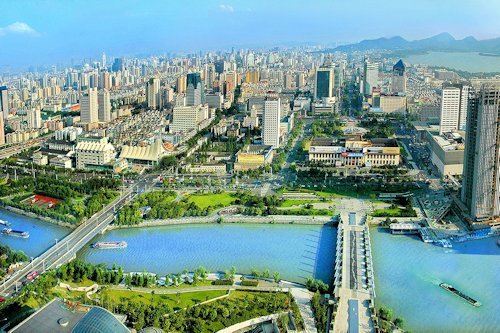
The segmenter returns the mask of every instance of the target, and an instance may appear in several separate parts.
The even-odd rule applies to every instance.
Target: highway
[[[82,223],[68,235],[39,256],[35,258],[28,264],[0,283],[0,291],[6,298],[14,295],[19,291],[22,286],[29,282],[26,277],[31,272],[36,271],[40,274],[48,270],[70,261],[82,247],[86,245],[90,240],[98,234],[104,231],[109,224],[113,221],[115,213],[122,207],[134,199],[136,195],[145,191],[155,185],[156,177],[149,175],[141,177],[138,181],[122,191],[121,195],[93,216]]]
[[[13,145],[2,149],[0,149],[0,159],[8,158],[12,156],[20,153],[25,150],[27,150],[33,147],[42,145],[41,144],[41,143],[49,139],[54,135],[50,134],[27,142],[16,144]]]

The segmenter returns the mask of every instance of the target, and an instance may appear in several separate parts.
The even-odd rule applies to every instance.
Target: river
[[[32,218],[17,214],[1,209],[0,210],[0,219],[5,220],[11,223],[10,228],[29,232],[30,237],[26,239],[0,234],[0,245],[7,245],[13,249],[22,251],[31,257],[35,257],[42,253],[55,243],[55,239],[60,240],[68,234],[71,230],[67,228],[45,222]],[[1,230],[6,226],[0,225]]]
[[[497,332],[500,325],[500,289],[498,285],[500,281],[500,249],[496,244],[497,239],[492,238],[456,244],[451,250],[425,243],[415,236],[398,236],[373,228],[371,234],[377,303],[386,305],[393,310],[395,315],[403,318],[408,328],[413,332]],[[439,282],[447,282],[466,294],[482,303],[482,307],[476,308],[438,286]]]
[[[404,61],[413,64],[425,64],[431,66],[438,66],[471,72],[473,73],[478,72],[500,72],[500,57],[488,56],[483,56],[475,52],[429,52],[425,54],[411,55],[403,58]]]
[[[495,332],[500,325],[500,307],[498,301],[500,297],[500,250],[494,238],[457,244],[451,250],[421,242],[419,238],[410,236],[394,236],[373,227],[371,233],[377,302],[393,309],[395,315],[404,318],[406,327],[413,332]],[[128,248],[117,250],[93,250],[88,245],[77,254],[80,259],[95,263],[119,264],[127,271],[150,271],[163,275],[167,273],[178,273],[185,269],[192,270],[201,264],[210,271],[223,271],[234,266],[239,273],[250,273],[251,269],[278,271],[284,279],[302,282],[305,278],[313,276],[330,282],[333,273],[336,236],[336,228],[316,225],[246,224],[154,226],[149,228],[117,229],[96,237],[92,242],[107,240],[124,240],[128,242]],[[0,235],[0,243],[25,252],[30,256],[37,256],[52,244],[55,238],[62,239],[70,230],[65,228],[0,210],[0,218],[12,222],[12,227],[31,232],[29,240]],[[481,307],[475,308],[437,286],[441,282],[447,282],[482,303]]]
[[[283,279],[302,282],[307,278],[313,276],[329,282],[332,278],[335,256],[336,228],[318,225],[272,224],[201,224],[199,225],[185,225],[113,230],[97,237],[93,241],[125,240],[128,244],[128,248],[116,250],[96,250],[87,246],[78,253],[78,257],[89,262],[121,265],[127,271],[148,271],[161,274],[182,272],[184,269],[191,270],[202,264],[208,271],[224,271],[234,266],[239,273],[250,273],[253,267],[261,272],[267,269],[279,272]]]

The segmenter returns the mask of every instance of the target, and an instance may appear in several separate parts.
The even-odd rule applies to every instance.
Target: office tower
[[[500,82],[483,84],[479,91],[473,92],[469,95],[464,163],[462,194],[462,201],[469,210],[469,215],[473,221],[482,221],[500,217],[500,98]]]
[[[319,100],[325,98],[329,98],[333,97],[334,81],[334,68],[331,66],[324,66],[316,68],[315,79],[314,99]]]
[[[99,82],[99,88],[109,90],[111,85],[111,81],[109,72],[106,70],[104,71],[102,71],[101,74]]]
[[[205,97],[204,88],[204,83],[201,79],[200,73],[189,73],[187,75],[186,98],[186,106],[194,106],[204,104]]]
[[[123,58],[115,58],[112,67],[112,71],[114,72],[123,71],[124,69],[124,63]]]
[[[157,109],[161,106],[160,99],[160,82],[159,78],[155,77],[149,79],[146,86],[146,90],[147,106],[152,109]]]
[[[173,102],[174,98],[174,92],[172,88],[168,86],[167,87],[163,87],[160,89],[161,101],[161,105],[162,107],[166,107],[168,105]]]
[[[0,86],[0,111],[3,115],[4,120],[7,119],[9,112],[8,93],[8,88],[5,86]]]
[[[27,118],[28,128],[33,129],[42,128],[41,112],[40,108],[37,107],[27,110]]]
[[[378,86],[378,80],[379,64],[377,63],[370,62],[369,60],[365,59],[364,63],[363,82],[363,94],[367,96],[371,95],[372,94],[372,90],[373,88]]]
[[[280,99],[277,93],[269,93],[266,97],[264,102],[263,123],[262,137],[264,145],[270,145],[275,148],[279,148],[280,130]]]
[[[179,94],[184,94],[186,91],[187,80],[185,75],[182,75],[177,78],[176,88],[176,92]]]
[[[406,69],[404,64],[402,60],[400,59],[393,67],[392,73],[391,84],[391,92],[394,94],[399,94],[403,95],[406,94]]]
[[[103,51],[102,58],[102,64],[101,64],[104,69],[106,66],[106,55]]]
[[[5,136],[4,121],[4,117],[2,112],[0,112],[0,145],[6,144],[5,143]]]
[[[110,95],[108,90],[106,89],[102,89],[98,94],[98,121],[101,122],[107,122],[111,121],[111,112]]]
[[[465,130],[467,115],[467,110],[469,90],[468,86],[461,84],[448,84],[443,86],[441,100],[440,127],[440,134],[447,132],[459,130]]]
[[[208,106],[196,105],[198,106],[177,106],[173,108],[173,120],[171,124],[169,129],[171,133],[188,132],[192,130],[198,130],[200,123],[208,118]]]
[[[96,88],[89,88],[86,92],[82,93],[80,99],[80,103],[81,123],[94,123],[98,121],[98,94]]]

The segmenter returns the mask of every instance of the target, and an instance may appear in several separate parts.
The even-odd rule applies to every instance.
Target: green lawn
[[[224,192],[223,193],[211,194],[194,194],[187,197],[189,203],[193,202],[199,207],[201,208],[221,206],[224,207],[232,205],[236,199],[232,193]]]
[[[279,210],[282,212],[286,212],[287,215],[295,215],[314,216],[327,216],[334,215],[334,211],[329,209],[317,209],[311,208],[313,209],[299,208],[292,208],[288,209]]]
[[[126,290],[109,289],[102,292],[101,295],[106,295],[110,300],[116,304],[120,303],[121,301],[125,299],[132,302],[140,302],[146,304],[150,304],[167,303],[172,309],[176,310],[180,309],[215,298],[222,296],[229,292],[226,290],[210,290],[191,292],[180,292],[177,294],[161,294],[157,293],[153,295],[149,293]]]
[[[395,208],[379,209],[378,209],[373,212],[372,216],[377,217],[416,217],[416,213],[413,209],[411,214],[407,211],[398,207]]]

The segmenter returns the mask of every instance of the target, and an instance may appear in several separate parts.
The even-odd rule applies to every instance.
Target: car
[[[0,303],[4,302],[5,300],[5,298],[1,297],[0,298]]]

